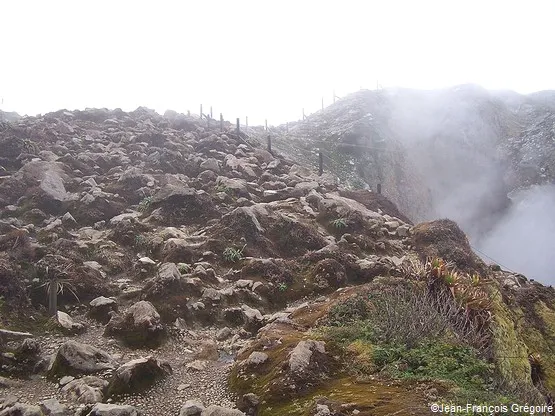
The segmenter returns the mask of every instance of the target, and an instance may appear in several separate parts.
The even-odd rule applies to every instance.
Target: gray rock
[[[223,341],[227,339],[231,336],[232,332],[230,328],[226,327],[224,327],[217,332],[216,336],[216,340],[221,341]]]
[[[209,300],[215,302],[219,302],[221,299],[221,293],[217,290],[213,288],[206,288],[205,290],[204,288],[202,295],[202,299]]]
[[[242,412],[236,409],[231,409],[222,407],[220,406],[212,405],[202,411],[201,416],[247,416]]]
[[[66,313],[61,311],[57,311],[57,319],[58,323],[62,329],[64,331],[68,333],[78,333],[83,332],[85,328],[83,324],[74,322],[72,318]]]
[[[289,356],[289,364],[290,370],[294,373],[301,373],[305,372],[308,368],[310,364],[311,358],[314,352],[325,354],[325,343],[322,341],[304,340],[299,342],[295,348],[291,352]]]
[[[45,416],[69,416],[71,413],[67,406],[63,405],[55,398],[51,398],[43,401],[39,405]]]
[[[105,329],[105,335],[113,335],[122,338],[127,344],[135,346],[155,346],[159,345],[165,333],[165,329],[161,322],[160,315],[152,304],[147,301],[139,301],[133,305],[121,316],[114,316],[108,323]],[[177,273],[179,272],[176,267]]]
[[[202,412],[205,408],[202,402],[195,400],[187,400],[180,410],[179,416],[200,416]]]
[[[86,376],[81,378],[71,381],[62,388],[62,392],[66,393],[74,400],[80,403],[89,404],[100,402],[104,399],[104,389],[108,386],[108,382],[100,378],[93,376]]]
[[[140,416],[143,414],[138,409],[132,406],[128,405],[121,405],[111,404],[97,403],[88,414],[87,416]]]
[[[246,360],[246,364],[252,366],[257,366],[265,363],[268,359],[268,355],[262,352],[257,351],[253,351]]]
[[[200,168],[204,170],[209,170],[218,173],[222,170],[220,166],[219,161],[213,158],[209,158],[200,164]]]
[[[93,374],[105,370],[114,368],[116,364],[114,359],[106,352],[90,345],[79,343],[75,341],[68,341],[60,346],[48,371],[49,377],[59,377],[67,375],[72,375]]]
[[[111,312],[117,312],[118,306],[116,300],[111,298],[101,296],[94,299],[90,302],[89,316],[105,324],[109,321],[111,316]]]
[[[118,368],[111,380],[107,389],[107,397],[140,392],[151,386],[157,380],[172,374],[171,366],[166,362],[159,361],[151,356],[137,359],[128,362]]]
[[[207,361],[201,360],[196,360],[189,363],[185,366],[187,370],[193,371],[202,371],[206,369],[207,365]]]
[[[36,406],[28,404],[19,403],[15,403],[15,404],[1,411],[0,412],[0,416],[44,416],[44,415],[39,406]]]

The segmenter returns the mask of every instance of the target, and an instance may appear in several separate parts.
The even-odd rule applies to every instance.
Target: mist
[[[513,197],[513,205],[487,236],[477,243],[477,248],[498,262],[504,268],[521,273],[542,283],[551,285],[555,284],[555,218],[554,214],[555,202],[555,185],[536,186],[521,192]]]

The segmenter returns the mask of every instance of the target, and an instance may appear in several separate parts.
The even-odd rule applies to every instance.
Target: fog
[[[545,185],[543,186],[535,186],[514,196],[512,206],[508,212],[487,236],[477,243],[477,248],[484,253],[498,261],[502,266],[525,275],[546,284],[555,285],[555,185]]]

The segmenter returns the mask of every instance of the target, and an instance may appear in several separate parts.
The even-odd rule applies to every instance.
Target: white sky
[[[144,105],[163,113],[167,108],[198,113],[200,103],[231,120],[249,115],[249,122],[262,124],[266,117],[270,124],[299,119],[303,106],[307,114],[319,109],[322,95],[327,105],[331,102],[333,88],[339,97],[362,87],[374,89],[378,80],[383,87],[439,88],[464,83],[476,83],[491,89],[510,89],[523,93],[555,88],[555,25],[555,0],[436,0],[331,1],[287,0],[276,1],[218,0],[175,1],[73,0],[2,0],[0,8],[0,96],[5,100],[0,109],[32,115],[65,108],[105,107],[129,110]]]

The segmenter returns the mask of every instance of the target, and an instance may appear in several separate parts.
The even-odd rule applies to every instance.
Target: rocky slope
[[[276,135],[274,142],[293,158],[298,148],[323,149],[328,156],[326,169],[341,177],[348,186],[376,188],[377,182],[382,184],[384,194],[414,221],[443,217],[454,218],[475,241],[486,233],[511,203],[507,195],[516,190],[553,182],[555,178],[555,97],[550,91],[523,96],[513,92],[491,91],[472,85],[464,85],[444,90],[424,91],[401,89],[357,92],[310,116],[304,121],[277,128],[271,133]],[[318,157],[305,151],[304,157],[316,162]]]
[[[318,176],[312,166],[300,166],[277,150],[268,153],[258,141],[265,133],[237,134],[228,123],[224,128],[169,111],[163,116],[141,107],[130,114],[117,110],[58,111],[39,118],[28,117],[0,125],[0,206],[1,386],[0,414],[163,415],[344,415],[429,414],[428,401],[475,401],[520,400],[541,404],[555,393],[555,291],[523,277],[485,265],[471,250],[464,233],[450,220],[415,225],[384,196],[365,190],[345,190],[331,173]],[[47,319],[49,286],[58,288],[58,319]],[[397,169],[396,183],[417,186],[419,178]],[[401,145],[390,142],[379,144],[394,149],[402,156]],[[392,157],[390,167],[400,162]]]

